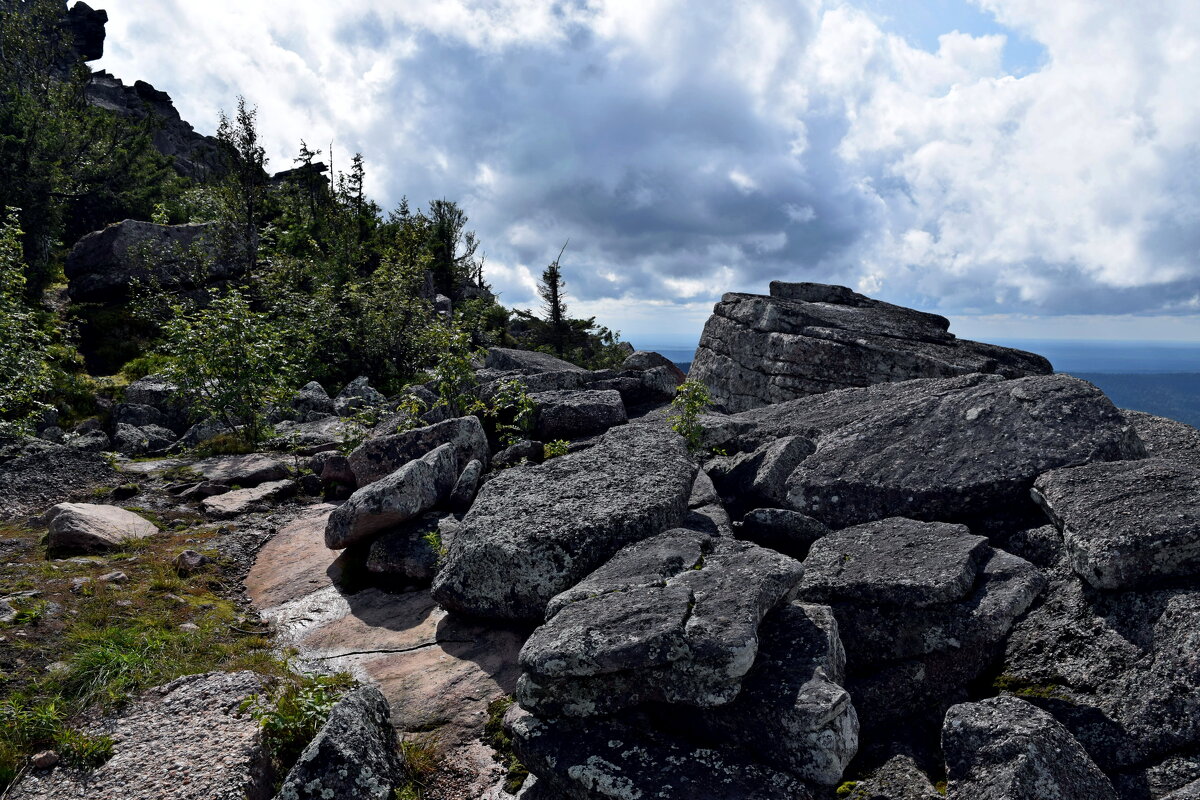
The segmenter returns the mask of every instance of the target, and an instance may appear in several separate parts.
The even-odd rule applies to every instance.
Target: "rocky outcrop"
[[[397,752],[398,744],[387,701],[376,687],[361,687],[348,694],[335,705],[321,729],[300,755],[283,782],[276,800],[394,800],[393,790],[399,778],[401,768]]]
[[[533,428],[534,436],[544,441],[560,439],[571,439],[598,434],[627,421],[626,410],[620,393],[614,390],[566,390],[535,393],[529,396],[535,405]]]
[[[771,282],[771,295],[725,294],[706,324],[689,375],[707,386],[718,407],[730,413],[837,389],[919,378],[947,377],[976,373],[990,373],[1010,377],[1049,373],[1052,367],[1044,358],[1030,353],[958,339],[948,332],[949,322],[945,318],[873,300],[843,287],[818,284]]]
[[[697,468],[688,456],[683,440],[671,431],[648,426],[621,426],[605,434],[593,447],[536,465],[517,467],[502,472],[483,487],[450,546],[446,561],[433,586],[434,598],[448,609],[481,617],[540,620],[551,598],[574,585],[623,547],[674,526],[683,518]]]
[[[194,290],[238,276],[240,269],[235,263],[220,257],[219,234],[214,223],[163,225],[133,220],[124,220],[84,236],[75,244],[67,258],[64,269],[68,282],[68,293],[75,302],[104,302],[128,299],[131,288],[137,283],[148,284],[155,283],[169,290]]]
[[[535,373],[571,372],[584,373],[585,369],[557,357],[537,351],[493,347],[488,349],[484,359],[484,366],[489,369],[505,371],[527,371]]]
[[[129,87],[107,71],[92,73],[86,89],[87,100],[93,105],[113,112],[123,117],[137,121],[150,120],[154,121],[153,144],[161,154],[170,158],[176,171],[184,177],[202,181],[224,172],[225,161],[216,138],[197,133],[190,124],[181,118],[169,95],[140,79]],[[98,36],[103,42],[103,29]]]
[[[1100,461],[1135,459],[1146,455],[1140,439],[1109,400],[1092,385],[1062,374],[1005,380],[995,376],[973,375],[957,378],[909,381],[826,393],[733,415],[732,422],[742,425],[738,438],[752,447],[787,436],[801,435],[816,443],[815,452],[791,471],[783,488],[789,507],[836,527],[892,516],[953,520],[1030,508],[1029,492],[1038,476],[1052,469]]]
[[[230,519],[246,514],[265,510],[275,503],[296,493],[298,487],[294,481],[286,479],[261,483],[254,487],[227,491],[205,498],[200,505],[207,515],[216,519]]]
[[[1015,697],[999,697],[955,706],[947,712],[942,737],[949,777],[949,797],[979,800],[1118,800],[1109,780],[1088,757],[1083,748],[1052,716]]]
[[[349,461],[359,487],[365,487],[393,473],[399,468],[445,444],[451,445],[459,464],[465,467],[472,459],[487,464],[490,452],[486,435],[478,418],[470,416],[447,420],[436,424],[399,433],[368,439],[350,454]]]
[[[47,546],[54,553],[94,553],[114,549],[127,541],[147,537],[159,532],[157,526],[135,513],[116,506],[84,503],[61,503],[51,508],[44,517],[49,528]]]
[[[190,469],[209,481],[242,488],[254,487],[266,482],[283,480],[289,477],[290,471],[282,460],[265,454],[257,453],[248,455],[215,457],[201,460],[190,465]]]

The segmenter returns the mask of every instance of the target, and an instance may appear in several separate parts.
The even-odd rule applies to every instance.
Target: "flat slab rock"
[[[1032,353],[958,339],[948,332],[949,321],[943,317],[877,301],[843,287],[818,284],[771,282],[771,296],[726,293],[705,325],[689,376],[707,385],[718,407],[730,413],[837,389],[919,378],[947,377],[972,373],[992,373],[1009,377],[1050,373],[1050,362]]]
[[[810,437],[818,447],[786,478],[787,505],[836,528],[893,516],[950,520],[1027,508],[1034,479],[1052,469],[1094,462],[1136,459],[1146,455],[1141,441],[1112,403],[1095,386],[1062,374],[1006,380],[994,376],[972,375],[958,378],[910,381],[827,393],[734,415],[733,422],[752,423],[754,432],[741,436],[766,441],[795,434]]]
[[[758,626],[768,611],[791,596],[804,573],[800,563],[786,556],[743,542],[679,528],[629,546],[593,574],[549,603],[548,622],[533,633],[521,651],[521,663],[526,671],[518,685],[517,702],[541,715],[589,716],[617,711],[649,700],[708,707],[727,703],[735,697],[758,652]]]
[[[700,798],[811,800],[812,794],[803,782],[787,773],[716,750],[696,747],[668,737],[648,732],[646,725],[609,718],[580,720],[562,719],[542,720],[514,705],[505,716],[505,726],[512,738],[514,749],[522,763],[547,787],[575,800],[693,800]]]
[[[475,458],[486,464],[490,453],[486,435],[478,418],[473,416],[447,420],[424,427],[369,439],[356,448],[349,456],[350,466],[357,480],[357,487],[362,488],[391,474],[408,463],[424,456],[442,445],[450,444],[454,449],[458,465],[464,466]]]
[[[1089,758],[1082,746],[1052,716],[1023,700],[1013,697],[994,697],[975,703],[960,704],[949,709],[944,723],[942,737],[949,778],[948,797],[976,800],[1012,800],[1025,798],[1043,800],[1116,800],[1117,796],[1109,780]]]
[[[205,514],[218,519],[228,519],[252,512],[265,510],[271,505],[294,494],[297,488],[295,481],[285,479],[260,484],[251,488],[240,489],[205,498],[200,504]]]
[[[1153,458],[1140,461],[1092,464],[1044,473],[1034,484],[1034,496],[1061,531],[1074,572],[1099,589],[1116,589],[1136,586],[1157,578],[1200,575],[1200,465],[1167,458]]]
[[[377,685],[390,705],[392,722],[400,733],[415,736],[436,735],[447,761],[461,776],[462,788],[443,797],[479,797],[503,774],[481,739],[489,702],[513,693],[520,670],[516,657],[528,631],[496,624],[477,624],[445,614],[425,591],[393,593],[374,588],[347,588],[342,585],[349,557],[326,548],[322,537],[332,506],[322,505],[306,508],[261,547],[244,582],[248,596],[262,615],[274,625],[280,645],[298,649],[298,662],[312,669],[349,671],[362,682]]]
[[[627,420],[626,410],[620,392],[609,390],[575,390],[538,392],[530,395],[530,399],[535,403],[534,422],[534,436],[541,440],[572,439],[601,433],[617,425],[624,424]]]
[[[287,466],[282,460],[263,454],[249,454],[204,459],[191,464],[190,468],[201,475],[207,481],[245,488],[253,487],[263,483],[283,480],[291,476]]]
[[[698,468],[689,456],[682,438],[668,430],[651,425],[622,426],[606,433],[593,447],[540,464],[506,469],[483,487],[456,534],[445,563],[434,582],[431,594],[447,609],[480,617],[540,621],[551,598],[583,579],[624,546],[674,526],[683,518]]]
[[[183,677],[146,693],[121,715],[101,724],[101,731],[114,738],[113,758],[90,773],[60,767],[27,775],[8,795],[13,800],[62,800],[108,798],[134,800],[266,800],[272,796],[269,761],[259,724],[247,714],[238,713],[242,700],[263,690],[262,678],[253,672],[214,673]]]

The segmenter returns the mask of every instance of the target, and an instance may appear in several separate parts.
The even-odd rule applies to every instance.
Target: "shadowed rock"
[[[718,408],[734,412],[838,389],[919,378],[947,377],[972,373],[992,373],[1008,377],[1050,373],[1051,365],[1042,357],[1021,351],[958,339],[947,332],[949,322],[945,318],[873,300],[843,287],[818,284],[771,282],[771,296],[731,293],[724,296],[705,326],[689,376],[707,385]]]
[[[613,390],[542,391],[529,396],[535,404],[534,421],[534,436],[544,441],[579,438],[603,432],[627,421],[626,411],[620,394]]]
[[[682,519],[697,470],[681,437],[668,430],[650,426],[622,426],[606,433],[594,446],[580,452],[558,457],[539,465],[517,467],[502,472],[483,487],[458,532],[432,590],[435,600],[450,610],[483,617],[540,620],[550,599],[579,581],[623,547],[674,526]]]
[[[409,462],[419,458],[444,444],[452,445],[459,463],[464,466],[474,458],[486,464],[490,452],[485,433],[478,417],[470,416],[447,420],[424,427],[366,440],[349,455],[350,465],[357,479],[357,485],[362,488],[392,473]]]

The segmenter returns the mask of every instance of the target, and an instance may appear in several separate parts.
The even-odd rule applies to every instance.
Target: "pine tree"
[[[563,298],[565,282],[561,276],[560,259],[567,245],[565,242],[557,258],[544,270],[539,286],[539,292],[544,302],[544,310],[549,329],[550,342],[556,353],[560,358],[564,356],[569,330],[566,305]]]

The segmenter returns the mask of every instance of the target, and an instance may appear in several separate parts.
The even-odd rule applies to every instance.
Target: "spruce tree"
[[[563,298],[565,282],[561,276],[560,260],[567,244],[565,242],[557,258],[544,270],[539,286],[539,292],[544,302],[544,310],[549,329],[550,342],[556,353],[560,358],[564,356],[568,335],[567,309]]]

